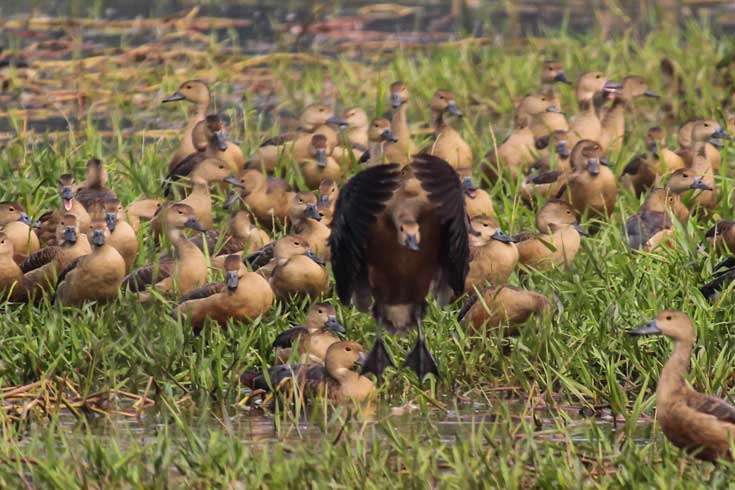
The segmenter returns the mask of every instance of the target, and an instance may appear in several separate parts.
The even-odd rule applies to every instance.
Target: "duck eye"
[[[294,245],[299,246],[300,244],[300,242],[296,241],[295,240]]]
[[[347,352],[351,352],[352,350],[352,348],[350,347],[345,347],[345,351]]]
[[[187,85],[186,88],[187,89],[191,89],[191,85]]]
[[[483,223],[483,227],[488,227],[489,225],[487,223]]]
[[[318,309],[318,313],[321,314],[323,314],[323,310],[322,309]]]
[[[223,165],[219,165],[218,169],[219,168],[220,169],[224,169],[224,166]]]
[[[596,77],[594,78],[599,79],[602,77],[599,75],[600,74],[596,75]]]
[[[705,127],[709,127],[709,124],[705,123],[704,125]]]
[[[324,217],[324,213],[323,212],[319,212],[320,217]]]
[[[16,210],[12,207],[10,208],[9,209],[10,212],[14,212]]]
[[[182,214],[184,213],[180,210],[179,209],[178,214],[182,215],[180,214]]]
[[[571,214],[571,211],[569,210],[566,211],[567,214]]]
[[[402,232],[404,231],[404,227],[402,224],[400,227],[400,231]]]
[[[319,112],[324,112],[324,108],[319,108]]]
[[[439,98],[440,100],[444,100],[444,96],[441,96],[440,94]]]
[[[688,175],[687,174],[683,174],[681,175],[685,178],[688,178]]]
[[[666,316],[666,320],[672,320],[672,316],[671,315],[667,315],[669,316]]]

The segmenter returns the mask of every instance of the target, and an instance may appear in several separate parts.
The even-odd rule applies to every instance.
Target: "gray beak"
[[[610,162],[609,161],[606,157],[602,156],[604,157],[600,157],[598,160],[601,165],[610,166]]]
[[[319,213],[315,204],[311,203],[310,203],[306,205],[305,213],[304,213],[306,217],[319,221],[321,220],[321,217]]]
[[[648,90],[647,90],[642,94],[646,97],[655,98],[659,98],[660,96],[656,93],[652,91]]]
[[[599,160],[594,158],[590,158],[587,162],[588,171],[591,175],[595,176],[599,175],[600,171],[600,164]]]
[[[67,227],[64,231],[63,237],[65,242],[73,244],[76,243],[77,239],[77,233],[75,228],[71,227]]]
[[[192,216],[186,221],[185,226],[186,227],[194,230],[199,232],[203,232],[207,230],[202,226],[202,225],[197,219],[197,218]]]
[[[104,232],[101,230],[94,230],[93,232],[92,241],[95,246],[103,246],[105,243],[105,239]]]
[[[226,271],[226,285],[229,290],[235,290],[238,286],[239,282],[238,271]]]
[[[394,110],[399,108],[403,103],[403,101],[400,94],[396,93],[392,93],[390,96],[391,105]]]
[[[216,131],[214,134],[215,140],[217,147],[220,151],[225,151],[227,148],[226,137],[223,131]]]
[[[116,213],[113,213],[109,212],[111,213],[106,213],[105,218],[108,228],[112,233],[115,229],[117,221],[117,217]]]
[[[733,138],[721,127],[714,132],[711,136],[712,139],[720,139],[729,140]]]
[[[446,111],[447,110],[451,115],[457,116],[462,118],[463,114],[456,105],[455,100],[454,102],[453,100],[448,102]]]
[[[185,100],[185,98],[183,94],[182,94],[177,90],[171,95],[167,97],[162,100],[162,103],[166,103],[178,101]]]
[[[325,327],[330,330],[338,334],[343,335],[347,333],[345,328],[339,323],[334,315],[330,315],[325,323]]]
[[[223,181],[229,184],[239,188],[243,188],[245,187],[243,183],[233,175],[231,173],[230,175],[226,177]],[[229,200],[229,195],[228,198]]]
[[[367,362],[367,357],[365,353],[363,352],[359,352],[359,357],[357,361],[355,363],[356,366],[363,368]]]
[[[564,71],[560,71],[554,78],[554,82],[559,82],[572,85],[570,84],[572,83],[566,75]]]
[[[415,234],[407,234],[405,239],[405,243],[404,246],[410,250],[413,251],[418,251],[419,249],[418,240]]]
[[[622,85],[620,82],[608,81],[604,84],[603,89],[603,91],[615,93],[620,91],[621,88],[622,90]]]
[[[318,198],[318,205],[321,206],[328,206],[329,204],[329,196],[326,194],[320,194]]]
[[[223,208],[227,209],[233,205],[239,198],[239,193],[233,191],[228,194],[227,198],[223,204]]]
[[[327,118],[326,124],[339,127],[341,129],[347,128],[348,126],[348,122],[343,118],[337,116],[333,116],[328,119]]]
[[[382,132],[381,137],[381,139],[385,141],[394,142],[394,143],[398,141],[398,138],[394,135],[390,129],[386,129]]]
[[[710,191],[713,190],[712,187],[703,182],[701,177],[696,177],[694,181],[691,185],[690,187],[691,189],[706,190]]]
[[[569,149],[567,141],[559,141],[556,146],[556,149],[557,153],[560,157],[565,159],[569,157],[570,155]]]
[[[657,159],[659,158],[659,150],[658,143],[655,141],[651,141],[648,146],[650,151],[653,156]]]
[[[573,226],[574,229],[582,236],[588,237],[589,235],[589,233],[584,230],[579,223],[575,223]]]
[[[72,200],[74,196],[74,194],[72,188],[68,186],[67,186],[62,189],[61,196],[63,200],[68,201]]]
[[[304,254],[306,256],[312,260],[316,263],[322,266],[326,265],[325,264],[325,261],[314,253],[313,249],[308,248]]]
[[[552,105],[552,106],[547,107],[546,112],[553,113],[557,113],[562,114],[563,112],[557,107]]]
[[[27,213],[23,212],[22,212],[20,217],[19,220],[20,221],[28,225],[32,224],[31,223],[31,220]]]
[[[655,320],[653,320],[642,326],[629,330],[628,334],[631,335],[636,336],[653,335],[662,333]]]
[[[513,243],[514,241],[511,237],[498,228],[493,235],[490,237],[493,239],[499,241],[503,243]]]
[[[327,161],[327,157],[326,150],[323,148],[317,148],[315,158],[318,164],[323,167],[326,165]]]

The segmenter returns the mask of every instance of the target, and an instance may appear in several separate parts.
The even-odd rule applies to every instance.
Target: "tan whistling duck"
[[[465,176],[462,181],[466,212],[469,218],[472,219],[478,216],[482,216],[495,217],[494,206],[491,198],[487,191],[479,188],[474,182],[471,176]]]
[[[328,349],[331,345],[340,341],[339,335],[346,335],[346,330],[337,320],[335,308],[331,305],[324,303],[313,304],[308,313],[305,324],[291,328],[279,334],[273,343],[273,347],[276,352],[276,358],[279,363],[285,363],[289,361],[292,351],[295,347],[299,355],[299,362],[306,363],[323,363]]]
[[[159,211],[163,204],[161,200],[143,198],[130,203],[125,209],[125,214],[129,223],[137,233],[140,228],[141,220],[149,221],[152,220]]]
[[[283,179],[271,178],[254,169],[249,169],[240,173],[238,178],[243,187],[239,193],[232,192],[226,202],[225,207],[229,206],[239,199],[253,214],[260,224],[269,229],[284,222],[288,214],[294,194],[287,183]]]
[[[335,181],[341,181],[342,170],[338,162],[330,155],[331,150],[327,145],[327,139],[324,135],[316,134],[311,139],[309,147],[309,157],[298,162],[306,186],[310,189],[317,189],[321,181],[325,179],[331,179]]]
[[[412,156],[416,151],[408,124],[408,119],[407,115],[408,107],[408,102],[410,97],[408,88],[406,84],[400,81],[396,81],[390,85],[390,100],[392,111],[392,116],[390,125],[392,133],[395,137],[396,141],[389,142],[385,149],[387,162],[398,163],[403,166],[409,164]]]
[[[567,180],[572,171],[571,154],[568,144],[567,137],[568,131],[556,131],[550,135],[549,141],[556,141],[554,146],[556,157],[556,169],[544,169],[534,175],[530,175],[524,178],[520,188],[519,193],[526,203],[532,204],[536,198],[540,197],[547,200],[558,195],[561,190],[567,182]],[[544,164],[543,160],[539,163]]]
[[[327,139],[327,147],[334,148],[338,143],[338,136],[333,126],[346,126],[346,121],[335,116],[331,108],[323,104],[312,104],[305,108],[299,120],[300,126],[298,132],[287,133],[268,139],[262,143],[248,164],[249,168],[272,173],[281,158],[292,156],[294,161],[300,161],[309,158],[308,150],[312,137],[316,134],[323,134]]]
[[[264,230],[260,229],[252,223],[250,214],[244,210],[238,210],[232,214],[229,220],[227,233],[223,234],[215,230],[210,230],[205,233],[194,236],[190,241],[203,251],[205,241],[206,241],[208,253],[212,256],[218,256],[234,254],[242,255],[245,252],[249,252],[260,249],[272,241],[269,236]]]
[[[150,300],[150,293],[145,289],[152,288],[162,294],[173,295],[183,295],[202,285],[205,281],[207,276],[207,266],[206,259],[201,250],[184,236],[184,229],[189,228],[199,232],[206,231],[198,221],[194,210],[188,205],[175,203],[161,211],[164,222],[164,229],[169,242],[173,245],[175,252],[174,256],[166,256],[161,258],[155,263],[136,269],[124,279],[123,288],[138,294],[142,302]]]
[[[648,149],[654,157],[663,163],[664,170],[664,174],[671,173],[681,168],[686,167],[686,163],[680,155],[666,147],[665,133],[661,127],[651,127],[646,134],[646,145]]]
[[[7,239],[12,242],[16,262],[21,263],[29,255],[36,252],[40,249],[40,242],[35,232],[31,227],[31,220],[21,205],[16,202],[7,201],[5,202],[0,202],[0,231],[5,233]]]
[[[582,75],[578,80],[575,92],[580,112],[576,115],[569,128],[569,143],[572,148],[579,140],[586,139],[595,141],[599,141],[602,130],[601,122],[594,107],[593,100],[595,95],[603,91],[614,91],[620,88],[620,83],[609,82],[606,75],[601,72],[589,72]]]
[[[224,261],[225,278],[223,282],[207,284],[184,295],[176,309],[175,315],[185,316],[190,320],[195,333],[199,332],[203,326],[206,319],[209,318],[224,328],[230,320],[239,321],[250,321],[265,313],[271,309],[274,299],[273,292],[266,279],[259,275],[246,269],[239,255],[228,255]]]
[[[562,64],[557,61],[549,60],[543,62],[541,74],[541,93],[545,96],[550,99],[553,105],[561,109],[560,101],[555,89],[556,83],[563,83],[569,85],[572,83],[565,74]]]
[[[190,175],[190,179],[192,184],[192,192],[185,198],[179,202],[192,206],[201,225],[208,229],[213,226],[212,203],[212,198],[210,190],[210,185],[214,182],[222,182],[236,187],[243,188],[243,184],[232,174],[229,167],[221,160],[208,158],[197,165]]]
[[[429,373],[438,374],[438,367],[426,344],[421,322],[426,311],[426,297],[431,288],[441,304],[446,304],[453,296],[463,294],[469,260],[468,227],[464,203],[464,192],[457,172],[443,160],[427,155],[417,155],[409,166],[401,171],[398,165],[380,165],[363,170],[348,181],[342,191],[336,207],[330,242],[332,267],[340,300],[345,304],[355,303],[363,311],[367,311],[372,300],[375,304],[372,309],[377,325],[376,339],[365,368],[380,378],[385,367],[393,364],[382,339],[382,331],[385,326],[395,332],[406,332],[413,327],[418,329],[416,344],[404,362],[422,379]],[[413,189],[417,185],[421,192]]]
[[[567,191],[570,202],[580,216],[587,212],[595,216],[608,217],[613,213],[617,197],[617,182],[613,173],[608,167],[601,148],[599,144],[593,142],[582,147],[579,165],[573,160],[577,167],[572,175],[568,178]]]
[[[512,273],[519,259],[519,253],[512,237],[502,231],[494,219],[484,216],[480,216],[472,219],[470,223],[469,239],[470,251],[469,271],[466,278],[465,287],[465,292],[473,292],[476,288],[481,289],[488,283],[493,284],[502,284],[506,282]]]
[[[90,254],[79,257],[70,264],[60,273],[57,282],[55,301],[65,305],[79,305],[89,301],[107,301],[117,298],[119,290],[126,272],[126,264],[119,252],[105,240],[109,235],[109,230],[105,221],[96,221],[91,224],[88,234],[92,249]]]
[[[621,148],[625,134],[625,110],[627,106],[634,98],[643,96],[648,97],[658,98],[658,95],[649,90],[645,79],[639,76],[627,76],[623,80],[621,89],[613,94],[614,99],[610,108],[605,114],[601,122],[601,131],[599,141],[604,151],[617,153]]]
[[[55,242],[60,245],[46,247],[41,249],[28,257],[21,265],[21,269],[24,273],[21,290],[23,299],[33,300],[38,299],[40,294],[55,287],[57,275],[73,262],[77,258],[91,253],[91,248],[86,235],[79,232],[78,220],[76,215],[68,213],[62,216],[57,225]]]
[[[519,254],[519,263],[541,270],[546,270],[562,265],[569,267],[572,263],[579,249],[581,242],[580,236],[588,235],[579,225],[573,208],[564,201],[553,199],[548,202],[539,210],[536,220],[536,225],[542,233],[536,234],[526,232],[514,236]]]
[[[331,157],[337,160],[341,163],[346,162],[358,161],[362,154],[368,147],[368,133],[369,119],[367,113],[361,107],[353,107],[347,109],[343,112],[342,116],[346,129],[340,137],[340,141],[331,153]]]
[[[192,132],[197,123],[204,120],[208,112],[210,103],[210,92],[207,84],[200,80],[190,80],[181,84],[177,91],[161,101],[165,103],[185,100],[196,105],[195,113],[188,119],[186,128],[184,129],[183,138],[179,147],[170,161],[169,168],[173,167],[186,157],[196,151],[192,138]]]
[[[78,220],[79,230],[87,230],[91,220],[84,206],[74,197],[76,185],[73,175],[69,174],[64,174],[59,178],[58,189],[63,205],[61,209],[44,214],[40,219],[39,239],[44,243],[48,245],[56,245],[56,231],[57,225],[63,215],[69,213],[75,215]]]
[[[698,192],[711,190],[713,188],[704,183],[702,176],[698,175],[692,170],[688,168],[684,168],[673,172],[669,177],[666,183],[665,188],[677,195],[690,201],[689,195],[696,196]],[[676,206],[673,211],[679,222],[685,224],[689,216],[689,210],[682,201],[681,204]]]
[[[636,155],[624,169],[621,181],[625,187],[639,197],[647,190],[660,182],[661,178],[685,166],[684,160],[678,155],[665,147],[664,134],[660,128],[654,127],[647,132],[645,143],[650,152]]]
[[[389,121],[385,119],[376,119],[371,122],[368,131],[368,150],[361,157],[359,162],[364,163],[366,167],[384,164],[387,158],[385,151],[387,145],[391,142],[396,142],[397,138],[392,132]]]
[[[426,152],[445,161],[463,177],[472,174],[473,153],[471,149],[461,136],[445,119],[445,114],[460,117],[464,116],[456,104],[454,94],[448,90],[436,90],[430,104],[432,118],[431,122],[434,133],[434,140],[431,146]]]
[[[339,188],[336,182],[330,179],[324,179],[320,184],[318,190],[318,205],[321,207],[329,207],[332,212],[334,211],[335,204],[339,194]]]
[[[488,180],[495,181],[505,168],[515,177],[526,170],[536,159],[536,137],[532,129],[533,124],[539,116],[547,112],[559,112],[548,97],[538,94],[530,94],[523,98],[517,106],[513,131],[507,139],[497,148],[497,152],[493,148],[486,156],[486,161],[482,168]],[[544,130],[544,134],[548,135],[550,131]]]
[[[363,366],[366,361],[362,346],[356,342],[343,341],[332,344],[327,350],[324,365],[280,365],[269,369],[267,375],[259,372],[248,372],[242,375],[240,379],[243,384],[253,390],[262,390],[268,392],[282,386],[287,378],[293,379],[299,393],[307,400],[324,397],[331,403],[338,404],[345,404],[369,402],[374,395],[376,390],[373,382],[367,377],[358,373],[354,368]]]
[[[673,224],[668,212],[672,212],[677,216],[677,208],[682,207],[686,210],[678,195],[665,188],[652,190],[637,213],[626,220],[626,233],[629,245],[634,250],[641,250],[650,251],[656,247],[673,233]]]
[[[693,147],[694,145],[693,131],[694,127],[697,123],[705,121],[711,125],[718,124],[713,120],[703,120],[695,119],[687,122],[680,126],[677,136],[679,144],[681,148],[677,153],[684,161],[687,166],[692,166],[696,152]],[[721,165],[721,156],[718,147],[722,145],[717,138],[704,142],[704,153],[714,172],[718,172]]]
[[[481,293],[481,300],[476,294],[463,306],[458,319],[464,325],[475,331],[481,330],[483,326],[490,328],[505,327],[504,335],[517,335],[517,326],[523,324],[534,314],[541,314],[551,306],[549,300],[541,294],[511,286],[510,285],[489,287]]]
[[[86,170],[86,178],[84,182],[80,183],[76,191],[75,198],[78,201],[87,209],[93,201],[99,200],[116,199],[117,197],[114,191],[107,187],[108,174],[101,160],[92,157],[87,163]]]
[[[134,265],[137,258],[138,250],[139,246],[136,232],[133,228],[127,221],[125,211],[119,200],[115,199],[109,199],[103,202],[98,201],[91,204],[89,210],[91,216],[94,221],[104,221],[106,222],[109,233],[105,238],[106,243],[115,248],[123,258],[125,262],[125,269],[126,273],[130,271]]]
[[[716,205],[718,198],[718,193],[715,186],[714,175],[715,170],[710,159],[707,157],[707,145],[723,139],[731,139],[730,135],[715,120],[702,120],[695,123],[692,129],[692,145],[691,147],[692,157],[690,169],[702,177],[702,181],[713,190],[700,191],[693,199],[695,204],[710,210]]]
[[[325,260],[330,258],[328,243],[328,239],[331,233],[330,229],[326,224],[322,222],[324,211],[320,212],[316,198],[312,193],[306,192],[302,192],[295,195],[292,207],[289,212],[289,220],[291,224],[291,232],[299,235],[303,237],[311,247],[315,254]]]
[[[686,377],[695,336],[693,325],[688,315],[679,311],[666,310],[659,313],[654,320],[642,326],[629,331],[629,335],[664,335],[674,340],[674,351],[662,369],[656,392],[656,418],[668,440],[674,445],[687,451],[702,460],[733,459],[731,445],[735,437],[735,407],[716,397],[697,392],[686,385]]]
[[[281,298],[307,296],[315,298],[323,294],[328,289],[329,276],[322,259],[317,256],[304,238],[297,235],[289,235],[277,241],[273,250],[275,266],[270,276],[270,283],[275,294]]]
[[[13,243],[4,232],[0,232],[0,301],[3,302],[8,299],[12,300],[21,295],[21,286],[23,278],[23,272],[14,259],[14,252]]]

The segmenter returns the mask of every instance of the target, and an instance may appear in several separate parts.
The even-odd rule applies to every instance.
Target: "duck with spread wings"
[[[439,374],[437,363],[427,347],[421,323],[427,308],[426,296],[432,288],[440,303],[445,304],[454,296],[462,295],[469,262],[468,229],[462,184],[456,171],[440,158],[420,153],[403,171],[397,164],[379,165],[363,170],[345,184],[337,201],[330,243],[332,254],[331,260],[339,299],[346,304],[355,303],[361,311],[367,311],[372,299],[372,312],[377,324],[376,340],[364,366],[381,380],[384,368],[394,364],[382,340],[382,331],[385,326],[392,332],[404,333],[413,327],[418,329],[418,338],[404,365],[413,369],[422,380],[428,373]]]

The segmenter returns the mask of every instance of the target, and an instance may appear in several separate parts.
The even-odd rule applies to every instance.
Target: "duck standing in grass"
[[[199,122],[204,120],[208,112],[211,100],[210,91],[206,83],[200,80],[188,80],[180,85],[178,89],[172,94],[162,100],[162,103],[167,103],[181,101],[187,101],[193,103],[196,109],[193,115],[188,118],[186,126],[183,133],[183,137],[179,147],[170,161],[169,168],[173,167],[186,157],[196,151],[193,141],[192,134],[194,128]]]
[[[326,357],[326,352],[331,345],[340,341],[339,335],[346,335],[346,330],[337,320],[335,307],[325,303],[316,303],[309,309],[305,324],[288,329],[277,336],[273,344],[278,362],[285,363],[289,360],[293,349],[296,348],[301,357],[301,363],[323,363]]]
[[[695,337],[692,321],[687,314],[679,311],[666,310],[659,313],[654,320],[640,327],[630,330],[628,334],[637,336],[650,335],[665,335],[674,341],[674,351],[662,370],[656,391],[656,418],[668,440],[676,446],[685,450],[701,460],[733,459],[731,445],[735,439],[735,407],[716,397],[699,393],[688,387],[685,380]]]
[[[396,138],[387,144],[386,151],[387,161],[393,163],[397,163],[404,166],[411,162],[411,157],[415,152],[416,149],[412,139],[411,132],[408,123],[408,103],[410,99],[409,89],[406,84],[400,81],[396,81],[390,85],[390,102],[392,111],[392,115],[390,123],[391,133]]]
[[[437,90],[430,103],[431,113],[431,126],[434,131],[434,140],[429,148],[424,151],[447,162],[461,177],[472,174],[473,153],[470,147],[465,141],[457,130],[452,127],[445,119],[447,114],[458,117],[463,116],[456,103],[454,93],[448,90]]]
[[[398,164],[380,165],[366,169],[351,178],[342,189],[337,203],[330,240],[331,258],[338,296],[343,303],[348,305],[354,302],[361,311],[367,311],[373,301],[372,312],[377,324],[375,342],[364,367],[381,379],[384,369],[393,363],[382,338],[383,328],[387,327],[390,331],[404,333],[413,328],[419,330],[415,345],[404,364],[413,369],[422,380],[428,373],[439,374],[438,365],[426,345],[422,322],[427,309],[426,297],[432,288],[441,304],[445,304],[454,296],[463,294],[469,263],[468,227],[464,203],[464,192],[457,172],[443,160],[429,155],[417,155],[409,166],[400,171]]]
[[[31,227],[31,220],[21,205],[16,202],[7,201],[5,202],[0,202],[0,231],[4,232],[8,240],[12,242],[14,253],[14,260],[19,264],[23,262],[27,256],[34,253],[40,249],[40,242],[35,232]]]
[[[45,213],[39,220],[40,224],[39,231],[39,238],[43,244],[50,246],[57,245],[56,236],[57,225],[64,215],[69,214],[76,216],[79,230],[84,230],[88,229],[91,220],[89,215],[85,208],[75,197],[76,186],[73,174],[65,174],[60,176],[58,184],[58,189],[62,204],[62,208]]]
[[[517,327],[523,324],[532,316],[542,313],[550,307],[550,302],[544,295],[509,285],[488,287],[478,295],[474,293],[463,306],[458,316],[458,320],[464,325],[475,331],[480,331],[483,326],[490,328],[505,327],[504,335],[514,335],[518,333]]]
[[[478,288],[484,287],[487,283],[496,284],[505,284],[512,273],[519,259],[519,253],[513,238],[502,231],[494,219],[484,216],[478,216],[471,220],[469,233],[470,255],[469,271],[465,283],[465,292],[471,292]]]
[[[19,296],[21,284],[23,279],[23,273],[21,269],[14,259],[14,250],[13,243],[5,233],[0,232],[0,302],[4,302],[7,299],[14,300]]]

